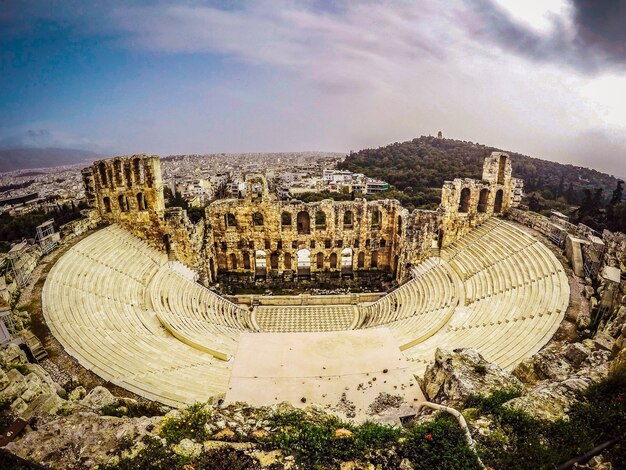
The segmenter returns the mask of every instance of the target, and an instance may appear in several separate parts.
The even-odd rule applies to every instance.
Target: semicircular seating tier
[[[83,239],[60,258],[48,274],[42,296],[44,314],[51,331],[69,353],[84,366],[109,381],[145,397],[175,406],[201,401],[226,391],[232,363],[241,332],[282,331],[327,331],[362,328],[389,328],[417,373],[422,373],[437,348],[476,347],[488,359],[509,369],[538,350],[550,339],[563,317],[569,301],[569,287],[562,265],[545,246],[509,223],[491,219],[440,253],[442,258],[432,258],[414,268],[414,278],[375,302],[365,305],[286,305],[257,307],[253,312],[232,303],[190,279],[188,270],[114,224]]]

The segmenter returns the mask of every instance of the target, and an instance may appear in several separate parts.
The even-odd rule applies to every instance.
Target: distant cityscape
[[[368,177],[363,174],[337,169],[337,164],[345,158],[345,154],[317,152],[300,152],[296,153],[235,153],[175,155],[162,158],[162,171],[164,184],[172,194],[178,193],[190,207],[204,207],[213,200],[223,198],[245,198],[245,175],[263,173],[276,197],[283,200],[296,199],[304,193],[331,192],[358,195],[370,195],[390,189],[388,182]],[[86,163],[53,168],[22,170],[0,173],[0,214],[20,215],[34,211],[54,212],[61,205],[77,206],[86,200],[80,170]]]

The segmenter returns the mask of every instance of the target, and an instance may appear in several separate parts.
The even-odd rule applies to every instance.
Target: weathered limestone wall
[[[172,253],[172,257],[195,269],[200,269],[200,278],[205,279],[204,264],[200,262],[204,232],[204,226],[194,226],[187,217],[186,211],[180,208],[165,209],[160,162],[159,156],[134,155],[130,157],[117,157],[110,159],[97,161],[90,167],[83,169],[82,174],[88,201],[96,209],[98,217],[103,221],[123,225],[127,230],[156,248]]]

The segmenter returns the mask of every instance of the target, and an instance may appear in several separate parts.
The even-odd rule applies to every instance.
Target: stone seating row
[[[42,294],[42,305],[47,324],[69,354],[76,358],[82,365],[107,380],[147,398],[174,406],[178,406],[204,400],[226,389],[230,373],[230,365],[181,342],[166,331],[145,307],[146,281],[160,269],[159,262],[164,258],[152,252],[148,246],[137,243],[135,238],[125,232],[114,233],[117,228],[113,226],[101,230],[83,240],[61,257],[48,274]],[[125,266],[147,263],[146,259],[151,259],[152,269],[145,272],[146,266],[128,268],[143,273],[143,282],[125,272]],[[120,251],[120,238],[126,238],[121,247],[135,248],[135,256],[124,258],[108,251]],[[107,264],[97,262],[99,255],[107,260]],[[142,256],[136,256],[139,249]],[[119,243],[111,243],[112,238]]]
[[[482,234],[477,237],[470,233],[467,240],[460,240],[449,253],[443,250],[442,257],[450,260],[450,264],[464,281],[466,302],[461,302],[447,324],[428,339],[404,351],[406,356],[411,360],[416,374],[423,373],[436,348],[453,349],[467,347],[478,349],[486,358],[507,369],[512,369],[525,358],[535,353],[548,342],[560,324],[569,303],[570,290],[567,277],[561,264],[547,247],[513,225],[502,221],[490,221],[488,227],[475,230]]]

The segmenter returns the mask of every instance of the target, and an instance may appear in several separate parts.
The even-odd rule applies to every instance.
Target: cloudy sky
[[[42,0],[38,1],[0,0],[0,146],[56,146],[89,149],[105,153],[176,153],[317,150],[347,152],[443,131],[446,137],[478,142],[553,160],[589,166],[624,177],[626,171],[626,0],[606,1],[582,0],[390,0],[386,1],[328,0],[267,0],[94,2]]]

